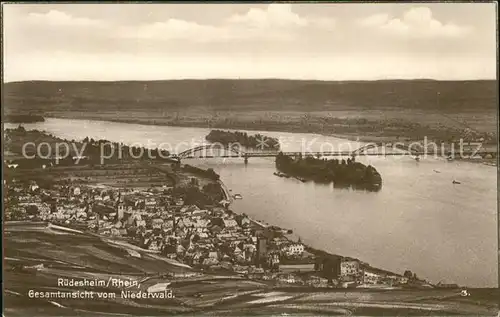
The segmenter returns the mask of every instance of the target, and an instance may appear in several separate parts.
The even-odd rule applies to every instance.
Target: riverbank
[[[224,198],[229,204],[233,202],[233,197],[226,185],[220,180],[217,181],[217,182],[219,185],[224,196],[225,196]]]
[[[396,136],[362,135],[343,133],[326,133],[323,131],[299,126],[283,125],[276,126],[272,125],[261,125],[254,122],[250,123],[245,122],[241,123],[236,122],[226,123],[222,122],[215,125],[206,122],[194,120],[189,120],[185,122],[179,121],[164,120],[156,118],[116,118],[116,116],[109,116],[85,114],[76,116],[63,114],[56,114],[46,118],[87,120],[100,121],[104,121],[120,123],[136,124],[156,126],[187,127],[213,129],[243,130],[252,131],[263,131],[293,133],[309,133],[349,140],[368,143],[372,142],[376,143],[381,142],[395,142],[400,139]]]
[[[2,117],[2,123],[9,123],[16,124],[31,123],[44,122],[45,120],[43,116],[30,114],[22,115],[6,115]]]
[[[78,113],[75,117],[70,113],[56,115],[49,118],[64,119],[93,120],[97,121],[147,125],[152,126],[179,127],[186,127],[213,129],[226,129],[234,131],[243,130],[261,132],[265,131],[272,132],[297,133],[317,134],[326,137],[332,137],[349,141],[366,143],[387,144],[394,144],[400,142],[406,143],[411,142],[422,142],[422,135],[426,135],[428,144],[432,144],[432,137],[448,137],[458,134],[459,129],[448,135],[446,131],[437,131],[430,127],[418,128],[414,133],[408,133],[408,124],[412,124],[404,121],[410,118],[403,119],[402,126],[398,129],[393,129],[394,119],[368,121],[369,124],[374,124],[380,128],[388,127],[388,130],[377,131],[376,127],[371,130],[360,132],[350,132],[358,129],[357,124],[346,128],[346,124],[332,125],[327,130],[324,126],[319,127],[309,123],[305,126],[293,121],[264,123],[257,120],[251,121],[245,120],[241,122],[233,120],[228,121],[220,119],[215,125],[191,116],[183,117],[179,120],[175,120],[160,118],[121,118],[115,116],[84,114]],[[497,166],[497,159],[475,159],[460,159],[461,161],[475,163],[484,163],[489,166]],[[480,150],[491,151],[498,151],[498,143],[493,139],[483,144]],[[355,122],[363,119],[351,119]],[[428,134],[424,133],[427,128]],[[438,144],[440,141],[433,141]],[[243,113],[242,118],[246,118]],[[443,141],[446,145],[448,141]],[[475,149],[475,145],[471,148]]]
[[[441,126],[436,120],[437,114],[415,114],[422,122],[414,122],[415,117],[407,113],[402,114],[396,113],[392,110],[388,110],[381,113],[373,113],[356,111],[310,112],[306,113],[300,112],[267,112],[263,113],[249,112],[219,113],[216,118],[200,116],[199,112],[187,112],[177,116],[170,115],[166,116],[152,114],[148,115],[137,113],[86,113],[70,111],[64,112],[49,112],[45,118],[74,119],[102,121],[159,126],[186,127],[213,129],[241,130],[315,134],[368,143],[389,143],[409,141],[421,141],[425,135],[429,140],[436,139],[446,141],[453,137],[457,140],[464,135],[465,128],[452,121],[448,126]],[[491,138],[490,143],[496,146],[496,130],[492,130],[489,123],[484,123],[487,127]],[[304,120],[304,115],[308,116]]]

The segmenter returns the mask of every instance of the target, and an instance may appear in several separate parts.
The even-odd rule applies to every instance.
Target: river
[[[251,158],[246,166],[242,159],[190,159],[183,162],[206,168],[210,167],[220,174],[222,180],[233,193],[240,193],[244,199],[235,201],[231,207],[236,213],[245,213],[258,220],[293,230],[306,244],[338,254],[358,258],[374,266],[400,273],[409,268],[419,276],[435,283],[440,281],[476,287],[497,287],[497,168],[481,164],[425,158],[418,162],[406,156],[392,156],[382,157],[369,156],[356,158],[360,162],[373,165],[382,175],[383,189],[377,193],[333,188],[333,186],[301,182],[274,176],[274,158]],[[128,144],[150,145],[163,147],[178,153],[202,142],[209,129],[144,125],[97,121],[47,118],[45,122],[23,125],[27,129],[44,130],[62,138],[80,140],[87,136],[97,139],[101,138]],[[324,144],[333,145],[335,150],[346,150],[358,148],[362,143],[311,134],[271,132],[262,132],[267,135],[281,138],[283,151],[291,151],[329,149]],[[452,184],[452,180],[459,180],[461,184]]]

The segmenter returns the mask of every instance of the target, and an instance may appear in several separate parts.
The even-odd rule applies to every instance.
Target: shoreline
[[[137,119],[115,118],[108,118],[100,116],[91,116],[76,117],[60,115],[51,115],[44,118],[75,120],[88,120],[106,122],[133,124],[153,126],[180,127],[189,128],[220,129],[265,132],[301,133],[306,134],[311,134],[328,137],[332,137],[355,142],[370,143],[378,143],[385,142],[389,143],[406,141],[408,142],[418,140],[409,137],[384,135],[383,133],[367,136],[366,134],[361,136],[350,133],[327,133],[313,129],[311,130],[294,124],[275,126],[256,126],[251,124],[239,123],[217,124],[212,126],[200,121],[178,122],[161,122],[154,119]],[[487,146],[497,146],[497,143],[486,143]],[[10,123],[13,124],[24,124],[22,123]]]
[[[225,200],[226,200],[231,204],[234,200],[231,194],[229,189],[228,188],[224,183],[223,181],[219,179],[217,182],[221,188],[222,191],[225,196]]]
[[[97,116],[74,117],[61,115],[52,115],[44,117],[46,118],[74,120],[86,120],[121,123],[156,126],[179,127],[192,128],[219,129],[237,130],[261,132],[272,132],[295,133],[313,134],[322,136],[338,138],[356,142],[369,143],[374,143],[383,141],[388,142],[394,142],[398,140],[398,137],[393,137],[380,135],[374,136],[355,136],[351,134],[333,133],[326,133],[318,131],[313,131],[298,127],[296,127],[292,122],[289,127],[281,125],[280,127],[274,127],[270,126],[264,127],[260,127],[243,124],[221,124],[210,126],[204,123],[198,121],[186,122],[181,122],[177,123],[173,122],[159,122],[153,119],[147,119],[143,120],[137,119],[111,118],[104,118]]]
[[[347,133],[324,133],[317,131],[311,131],[299,128],[292,124],[288,127],[284,126],[276,127],[257,127],[245,125],[241,127],[233,124],[220,125],[211,127],[199,122],[185,122],[176,124],[172,122],[158,122],[153,119],[139,120],[138,119],[108,118],[103,119],[97,116],[90,116],[81,118],[77,118],[68,116],[58,116],[51,115],[44,118],[48,118],[74,120],[91,120],[95,121],[145,125],[156,126],[194,128],[217,129],[240,130],[244,131],[267,132],[299,133],[310,134],[327,137],[331,137],[341,139],[348,141],[366,143],[388,143],[401,142],[400,138],[392,136],[382,135],[364,136],[354,135]],[[498,167],[498,163],[497,159],[492,162],[488,159],[457,159],[458,161],[472,163],[480,163],[486,166]],[[491,144],[487,143],[485,146],[495,147],[498,152],[498,144]]]

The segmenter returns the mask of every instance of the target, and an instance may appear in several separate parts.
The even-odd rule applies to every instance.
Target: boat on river
[[[452,183],[455,184],[461,184],[461,182],[455,180],[454,179]]]
[[[275,172],[272,174],[279,177],[290,178],[290,176],[284,173],[280,172]]]
[[[242,199],[242,195],[240,194],[236,194],[232,197],[235,199]]]

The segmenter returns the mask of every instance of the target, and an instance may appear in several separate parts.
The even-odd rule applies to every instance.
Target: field
[[[94,82],[46,82],[40,81],[11,83],[5,84],[4,110],[6,114],[35,113],[50,117],[93,119],[148,124],[263,130],[306,132],[345,136],[351,138],[360,137],[371,140],[400,137],[420,139],[426,136],[443,140],[460,137],[467,128],[482,133],[489,133],[496,144],[497,118],[497,83],[493,81],[439,81],[425,80],[403,81],[341,82],[275,80],[179,80],[175,81]]]
[[[6,169],[6,179],[16,178],[21,181],[36,181],[40,183],[73,182],[90,185],[100,185],[124,188],[137,188],[185,186],[189,184],[193,177],[197,178],[201,186],[214,182],[185,170],[173,171],[171,163],[161,158],[149,159],[147,155],[138,159],[116,155],[111,159],[104,159],[100,162],[99,157],[95,160],[87,161],[83,159],[77,164],[65,162],[62,158],[59,164],[51,159],[42,160],[40,156],[48,153],[36,153],[35,147],[43,143],[48,144],[54,153],[58,143],[68,143],[69,154],[63,146],[59,153],[70,158],[78,154],[74,149],[84,149],[83,142],[64,140],[39,131],[26,131],[18,129],[7,129],[5,133],[4,159],[26,165],[22,168]],[[32,142],[34,146],[24,148],[29,158],[33,154],[36,159],[30,160],[23,156],[23,145]]]

